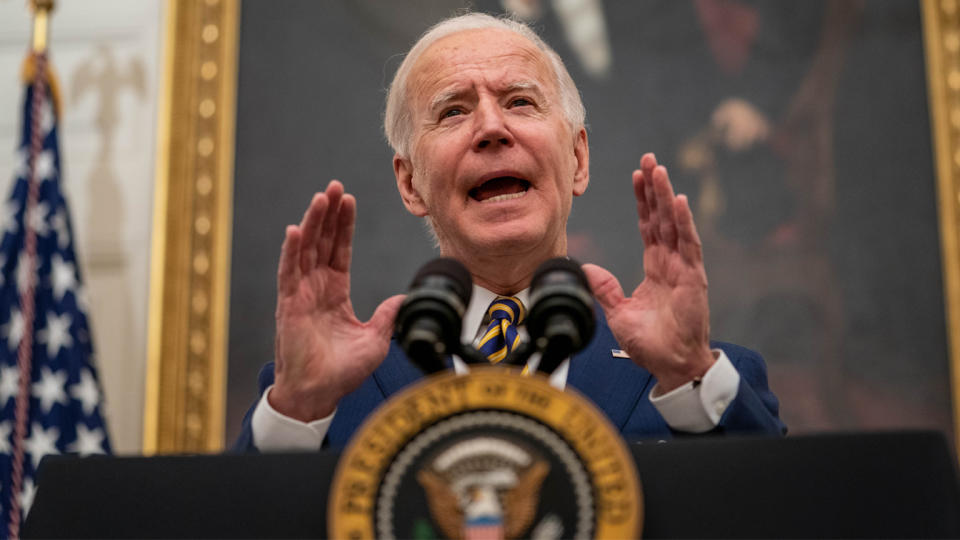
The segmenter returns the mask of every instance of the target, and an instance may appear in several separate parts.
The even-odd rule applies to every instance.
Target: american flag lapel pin
[[[629,355],[624,351],[619,349],[612,349],[611,351],[612,357],[616,358],[620,358],[629,359]]]

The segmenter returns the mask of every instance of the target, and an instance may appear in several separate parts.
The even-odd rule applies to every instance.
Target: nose
[[[472,147],[476,150],[492,149],[500,147],[508,147],[514,145],[514,138],[508,127],[505,115],[499,104],[492,100],[481,102],[478,106],[474,116],[476,124],[476,130]]]

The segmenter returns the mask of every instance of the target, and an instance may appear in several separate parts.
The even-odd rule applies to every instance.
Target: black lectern
[[[766,537],[888,537],[960,537],[960,493],[955,460],[942,434],[930,432],[901,432],[893,433],[804,436],[783,439],[715,438],[652,441],[631,445],[643,487],[644,507],[643,537]],[[39,490],[23,531],[23,537],[64,538],[165,537],[282,538],[326,536],[326,500],[338,453],[189,456],[145,458],[90,458],[48,457],[39,471]]]

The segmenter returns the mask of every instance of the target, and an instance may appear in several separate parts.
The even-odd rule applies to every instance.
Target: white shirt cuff
[[[320,449],[324,438],[332,422],[336,411],[324,418],[310,422],[303,422],[284,415],[275,410],[269,403],[268,396],[273,387],[272,384],[263,394],[253,414],[251,423],[254,444],[259,451],[264,452],[295,451],[316,451]]]
[[[723,351],[719,349],[713,349],[714,354],[718,354],[717,360],[704,375],[701,383],[696,385],[691,381],[660,396],[659,384],[651,391],[650,400],[671,428],[678,431],[694,433],[702,433],[714,429],[737,394],[740,380],[739,374]]]

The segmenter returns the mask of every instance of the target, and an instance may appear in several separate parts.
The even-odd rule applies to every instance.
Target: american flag
[[[0,536],[18,537],[19,525],[31,505],[36,493],[35,473],[44,455],[64,453],[90,454],[111,452],[101,408],[102,394],[93,363],[93,351],[87,316],[87,308],[67,205],[60,187],[60,158],[57,139],[57,116],[45,56],[34,54],[28,61],[26,94],[21,144],[18,149],[12,191],[8,199],[0,205],[0,387],[0,507],[3,525]]]

